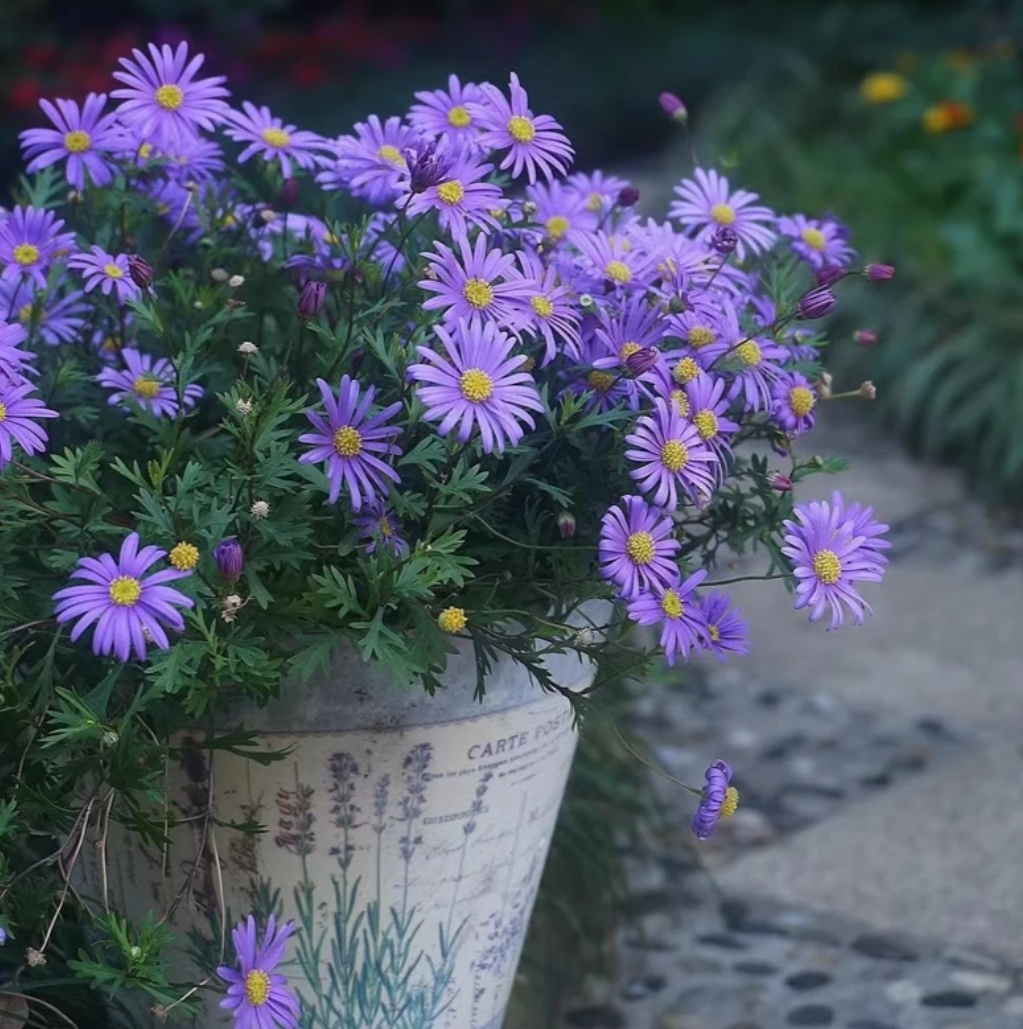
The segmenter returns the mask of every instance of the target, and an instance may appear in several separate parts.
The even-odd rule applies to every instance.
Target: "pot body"
[[[342,650],[328,674],[308,684],[291,684],[276,703],[240,715],[234,725],[259,731],[259,749],[288,756],[266,764],[225,751],[187,750],[169,785],[176,815],[189,821],[175,827],[167,854],[146,851],[128,834],[112,837],[108,864],[111,896],[128,911],[163,910],[181,895],[174,918],[182,946],[174,973],[178,981],[201,981],[218,964],[221,909],[230,925],[252,912],[264,915],[270,910],[297,923],[283,971],[303,1003],[301,1029],[500,1029],[576,744],[571,708],[564,696],[542,692],[516,662],[499,661],[490,672],[484,701],[474,700],[475,662],[470,649],[450,659],[444,689],[434,696],[396,689],[383,672]],[[569,655],[552,657],[549,667],[559,684],[578,690],[592,681],[592,667]],[[196,1024],[220,1025],[214,1002]],[[229,828],[255,822],[266,828],[258,835]],[[215,825],[205,817],[211,797]]]

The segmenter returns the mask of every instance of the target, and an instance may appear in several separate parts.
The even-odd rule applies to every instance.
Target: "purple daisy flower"
[[[579,315],[574,303],[572,288],[560,282],[556,266],[545,266],[539,256],[530,250],[522,250],[517,254],[527,290],[522,309],[525,315],[521,330],[539,336],[544,340],[545,350],[542,365],[548,364],[559,351],[559,342],[572,359],[581,358],[579,324]]]
[[[768,207],[757,205],[758,195],[745,190],[731,191],[728,180],[714,170],[707,171],[697,168],[692,179],[684,179],[674,190],[679,198],[669,207],[669,215],[696,232],[696,239],[707,243],[719,227],[726,226],[737,234],[736,256],[741,260],[749,253],[755,254],[770,248],[774,240],[775,215]]]
[[[622,597],[632,598],[644,590],[675,588],[681,577],[675,559],[681,543],[673,537],[674,524],[670,514],[649,504],[640,496],[625,496],[618,505],[611,507],[603,517],[599,548],[602,576],[619,586]]]
[[[18,280],[29,276],[41,290],[46,287],[46,273],[54,260],[75,248],[74,234],[60,232],[65,223],[49,211],[17,206],[0,223],[0,264],[4,265],[2,277],[9,280]]]
[[[96,378],[99,383],[106,388],[114,391],[107,402],[112,405],[122,404],[130,411],[130,401],[158,417],[176,417],[180,408],[176,370],[167,358],[155,358],[132,347],[125,347],[120,353],[126,367],[120,371],[109,368],[102,369]],[[184,389],[184,405],[186,409],[192,408],[203,394],[202,388],[191,383]]]
[[[70,257],[67,267],[82,271],[85,282],[85,292],[87,293],[98,287],[105,296],[114,291],[117,302],[122,305],[128,300],[138,297],[141,291],[131,278],[129,272],[127,254],[111,255],[98,246],[93,245],[89,254],[83,253]]]
[[[709,766],[705,774],[705,786],[702,797],[692,821],[692,830],[699,840],[706,840],[712,836],[719,820],[729,817],[735,812],[738,802],[738,791],[730,785],[733,774],[731,766],[723,760],[718,760]]]
[[[706,577],[706,571],[700,569],[680,584],[667,587],[659,586],[648,592],[641,592],[628,601],[628,617],[641,626],[661,625],[660,645],[664,651],[668,665],[673,665],[678,653],[687,661],[691,651],[699,646],[706,634],[706,625],[701,605],[693,594],[696,588]]]
[[[636,295],[617,311],[601,310],[600,320],[595,332],[596,338],[605,348],[605,354],[594,361],[594,367],[601,369],[625,370],[627,359],[641,350],[658,346],[664,338],[666,326],[659,310],[648,305],[643,297]]]
[[[249,101],[242,101],[242,111],[231,110],[228,114],[229,125],[226,130],[227,135],[236,142],[249,144],[237,157],[239,164],[258,154],[267,162],[278,161],[284,178],[292,177],[292,162],[303,169],[310,170],[329,161],[319,151],[333,149],[327,140],[315,133],[299,129],[273,116],[268,107],[257,107]]]
[[[457,240],[461,260],[447,245],[435,242],[435,252],[425,254],[435,278],[427,278],[418,282],[420,288],[438,294],[422,303],[423,310],[443,309],[443,323],[450,328],[461,320],[476,322],[498,322],[505,328],[518,328],[522,323],[521,302],[528,302],[529,287],[517,270],[514,254],[504,254],[498,249],[488,249],[491,241],[481,233],[471,245],[467,239]]]
[[[864,511],[857,505],[848,512],[840,495],[835,491],[830,505],[827,501],[796,505],[793,512],[796,520],[786,520],[782,551],[791,560],[797,581],[795,610],[810,606],[810,621],[818,621],[829,607],[831,612],[829,630],[837,628],[844,623],[844,608],[848,608],[855,624],[863,624],[864,612],[873,613],[870,607],[853,586],[857,582],[878,582],[882,580],[887,559],[878,552],[883,543],[874,538],[887,531],[888,527],[873,520],[870,511]]]
[[[549,183],[537,183],[526,188],[526,200],[535,205],[536,211],[530,218],[543,230],[531,234],[537,238],[545,238],[560,241],[571,231],[591,232],[597,229],[598,216],[587,208],[585,197],[577,191],[567,188],[563,181],[554,181]]]
[[[498,222],[490,212],[503,206],[503,194],[499,187],[484,180],[494,167],[466,147],[456,150],[447,150],[443,155],[447,167],[440,182],[412,195],[402,209],[408,214],[414,216],[433,210],[437,212],[440,228],[458,240],[465,238],[470,225],[486,228],[498,228]]]
[[[361,387],[356,380],[345,374],[341,380],[336,398],[328,383],[321,379],[316,379],[327,413],[327,418],[309,409],[305,414],[316,431],[299,437],[300,442],[311,444],[313,448],[300,456],[299,461],[305,464],[326,462],[326,473],[330,482],[329,504],[337,501],[342,485],[347,488],[353,511],[359,512],[364,501],[371,501],[388,490],[387,481],[400,482],[399,474],[383,459],[402,455],[402,449],[392,442],[401,432],[400,426],[385,424],[402,410],[399,401],[374,414],[370,412],[377,388],[369,385],[360,401]]]
[[[730,399],[742,396],[747,410],[753,412],[772,409],[772,390],[774,382],[785,374],[781,367],[790,355],[785,348],[767,340],[745,339],[729,351],[726,359],[736,364]]]
[[[217,974],[229,984],[226,996],[219,1005],[233,1014],[235,1029],[296,1029],[300,1014],[299,1002],[289,986],[287,978],[275,971],[283,959],[288,939],[294,930],[294,923],[288,922],[278,928],[273,914],[268,919],[262,942],[258,943],[255,920],[251,914],[231,932],[240,968],[218,967]]]
[[[223,150],[215,142],[199,137],[184,137],[173,151],[155,151],[153,155],[155,162],[160,164],[167,175],[183,185],[194,182],[210,182],[218,177],[224,170]]]
[[[624,289],[645,289],[647,284],[645,280],[652,266],[650,258],[643,250],[621,235],[610,235],[601,231],[592,233],[576,232],[571,233],[571,240],[579,250],[585,263],[589,265],[596,279]]]
[[[58,413],[45,407],[41,400],[28,397],[35,389],[34,384],[21,380],[0,381],[0,470],[13,459],[12,441],[18,444],[28,456],[45,451],[48,438],[46,431],[36,423],[36,419],[57,418]]]
[[[690,419],[697,431],[700,439],[712,448],[721,461],[730,449],[727,437],[739,431],[739,424],[727,417],[730,402],[726,392],[726,380],[719,376],[702,373],[684,386]],[[723,475],[724,469],[718,468]]]
[[[127,86],[113,91],[111,96],[122,101],[117,112],[119,119],[142,139],[149,141],[158,148],[173,151],[185,140],[198,134],[199,129],[210,130],[227,119],[229,108],[222,98],[230,95],[222,84],[226,80],[221,76],[199,79],[194,78],[206,58],[198,54],[189,61],[188,44],[182,41],[174,51],[167,43],[158,49],[152,42],[148,46],[149,56],[137,49],[132,50],[132,58],[120,58],[123,70],[113,71],[113,77]]]
[[[631,185],[626,179],[597,170],[590,173],[578,172],[566,177],[565,186],[575,192],[583,201],[586,210],[595,215],[599,215],[609,210],[614,205],[621,190]]]
[[[772,418],[786,432],[795,435],[811,430],[815,422],[816,392],[808,379],[800,373],[792,372],[785,375],[775,382],[772,389]]]
[[[576,394],[591,393],[589,406],[595,407],[602,412],[610,411],[623,403],[635,411],[639,405],[639,397],[635,381],[624,373],[624,369],[617,373],[597,367],[596,363],[608,357],[606,346],[590,334],[583,338],[579,351],[579,366],[566,370],[561,376],[567,381],[567,391]]]
[[[425,419],[439,422],[438,433],[445,435],[457,427],[457,440],[464,444],[469,440],[474,428],[478,428],[485,453],[502,452],[508,444],[515,446],[524,434],[523,423],[532,429],[535,424],[528,410],[542,412],[544,408],[532,376],[521,369],[527,357],[510,355],[516,341],[491,322],[484,323],[459,321],[450,333],[442,326],[435,327],[434,332],[444,346],[444,355],[424,346],[418,346],[419,355],[428,363],[410,365],[409,376],[421,384],[417,395],[426,407]]]
[[[705,635],[703,643],[706,649],[717,656],[720,661],[725,661],[728,654],[744,655],[749,653],[748,627],[739,610],[731,607],[731,600],[723,591],[713,591],[700,599],[700,607],[706,623]]]
[[[413,105],[408,114],[408,119],[413,128],[425,136],[432,138],[462,139],[475,142],[481,131],[478,118],[474,116],[470,107],[483,101],[483,94],[479,86],[473,83],[462,84],[456,75],[450,74],[448,80],[448,89],[416,92],[415,97],[420,103]]]
[[[679,485],[694,503],[703,503],[712,495],[718,476],[716,454],[705,444],[695,426],[682,418],[676,406],[658,398],[654,403],[654,413],[640,417],[633,433],[625,437],[625,442],[632,448],[625,451],[626,458],[639,466],[629,472],[644,492],[654,491],[653,500],[660,507],[673,510],[679,506],[678,491]]]
[[[147,570],[157,561],[167,556],[166,551],[154,546],[139,548],[139,535],[133,532],[124,539],[117,560],[108,554],[80,559],[71,579],[85,579],[88,585],[76,585],[58,591],[54,596],[58,624],[77,619],[70,638],[74,642],[95,622],[92,645],[95,655],[114,655],[122,662],[128,662],[133,651],[138,660],[146,660],[147,641],[167,650],[170,644],[163,627],[168,626],[179,632],[185,630],[184,620],[177,608],[192,608],[194,600],[164,584],[189,576],[189,572],[168,568],[144,577]]]
[[[779,217],[777,224],[779,232],[790,239],[792,251],[805,260],[817,271],[825,267],[841,268],[848,265],[855,256],[855,252],[847,243],[848,229],[833,219],[813,220],[801,214]]]
[[[43,98],[39,105],[56,128],[33,128],[20,133],[28,173],[34,173],[63,160],[67,161],[65,172],[68,183],[80,193],[85,187],[85,174],[97,188],[109,185],[116,171],[105,155],[117,151],[123,143],[123,133],[114,114],[102,115],[107,95],[90,93],[80,108],[75,100],[58,99],[53,103]]]
[[[72,291],[61,297],[48,297],[38,312],[34,312],[34,305],[40,301],[40,295],[36,294],[31,285],[23,284],[17,288],[18,297],[12,297],[7,309],[17,310],[20,324],[28,326],[35,317],[35,331],[43,341],[49,345],[79,342],[91,309],[81,301],[85,295],[83,291]],[[0,310],[6,302],[3,286],[13,284],[5,284],[0,281]]]
[[[695,299],[690,299],[688,309],[669,318],[669,332],[685,340],[686,347],[669,353],[669,359],[679,359],[685,356],[692,356],[703,370],[710,369],[742,336],[736,308],[726,297],[715,295],[710,303],[707,294],[695,294]]]
[[[372,500],[366,505],[365,513],[355,517],[354,522],[362,537],[368,541],[364,548],[366,553],[371,554],[375,553],[378,547],[396,557],[405,557],[409,552],[409,544],[401,535],[401,526],[393,511],[378,498]]]
[[[489,83],[481,85],[482,101],[468,105],[469,112],[478,117],[484,130],[479,142],[482,147],[491,150],[509,150],[500,166],[501,170],[511,169],[512,177],[516,178],[525,170],[529,183],[535,183],[539,171],[549,182],[557,173],[564,174],[572,160],[574,152],[559,123],[548,115],[534,116],[528,106],[528,97],[515,73],[511,73],[509,86],[510,102],[497,87]]]
[[[888,526],[875,520],[873,516],[873,507],[869,506],[864,509],[858,501],[846,506],[845,516],[851,524],[854,536],[863,537],[862,548],[870,550],[883,550],[890,549],[891,543],[887,540],[880,538],[889,530]],[[833,500],[839,494],[833,493]]]
[[[21,345],[27,338],[26,330],[20,324],[9,324],[0,320],[0,382],[22,382],[26,371],[34,359],[34,355],[20,349]]]
[[[326,189],[345,189],[373,206],[382,206],[396,199],[403,191],[403,180],[407,180],[408,168],[403,154],[405,150],[415,148],[421,141],[418,133],[394,116],[383,122],[374,114],[366,121],[354,125],[355,134],[342,137],[332,145],[336,158],[333,165],[319,174],[316,180]]]

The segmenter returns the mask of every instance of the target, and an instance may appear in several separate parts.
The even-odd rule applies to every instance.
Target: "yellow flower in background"
[[[907,93],[908,85],[905,79],[902,75],[892,72],[876,72],[869,75],[860,83],[860,96],[869,103],[877,104],[890,103],[900,99]]]
[[[941,134],[952,130],[964,128],[973,123],[973,108],[965,102],[954,100],[946,100],[927,108],[921,118],[921,124],[924,131],[930,134]]]

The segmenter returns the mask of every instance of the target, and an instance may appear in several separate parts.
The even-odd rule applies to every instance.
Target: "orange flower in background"
[[[907,93],[908,84],[902,75],[892,72],[875,72],[864,78],[860,85],[860,96],[869,103],[877,104],[890,103],[900,99]]]
[[[933,134],[939,134],[967,127],[972,124],[974,117],[972,106],[962,101],[954,100],[946,100],[927,108],[922,115],[921,122],[924,131]]]

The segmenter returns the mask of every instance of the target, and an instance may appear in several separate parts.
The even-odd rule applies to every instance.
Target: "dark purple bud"
[[[218,569],[223,577],[231,582],[236,581],[241,575],[244,568],[245,560],[243,548],[237,539],[232,538],[223,541],[216,546],[213,551],[213,557]]]
[[[675,95],[669,92],[662,92],[659,96],[659,102],[662,109],[668,117],[682,125],[686,125],[688,118],[688,112],[682,100]]]
[[[878,336],[875,331],[867,329],[858,329],[853,334],[853,339],[856,344],[863,347],[872,347],[876,345],[878,341]]]
[[[865,276],[871,281],[876,282],[887,281],[893,278],[896,270],[893,266],[884,264],[868,264],[864,272]]]
[[[719,226],[712,237],[710,243],[711,247],[720,254],[727,256],[734,252],[738,244],[738,236],[734,229],[728,226]]]
[[[815,278],[818,286],[829,286],[833,284],[843,277],[843,273],[841,269],[835,266],[826,266],[817,272]]]
[[[298,181],[294,178],[288,178],[284,180],[280,193],[279,205],[282,209],[287,210],[293,209],[298,205],[300,190]]]
[[[361,349],[357,349],[351,356],[349,363],[349,373],[353,376],[357,376],[364,362],[366,356],[365,351]]]
[[[576,529],[576,520],[573,514],[566,510],[562,510],[557,517],[557,525],[561,537],[567,539],[571,538],[575,535]]]
[[[418,194],[441,183],[446,176],[450,166],[448,161],[437,153],[436,144],[432,142],[425,142],[415,148],[404,149],[403,156],[409,173],[409,187],[412,193]]]
[[[837,301],[833,292],[828,287],[816,287],[805,294],[799,302],[797,312],[800,318],[808,320],[822,318],[832,311],[836,305]]]
[[[658,351],[652,347],[646,347],[638,350],[627,357],[625,363],[630,376],[637,377],[651,370],[657,363],[660,356]]]
[[[770,485],[772,489],[780,493],[789,492],[793,490],[793,483],[790,477],[780,472],[774,472],[771,476],[770,481]]]
[[[137,254],[133,254],[128,257],[128,268],[130,277],[136,286],[143,290],[147,289],[152,285],[153,279],[153,267],[143,258]]]
[[[323,308],[326,292],[326,282],[311,280],[303,286],[297,305],[297,312],[301,321],[307,322],[318,314]]]
[[[640,193],[639,189],[630,185],[622,188],[619,192],[617,200],[618,206],[624,208],[630,208],[636,205],[640,198]]]

